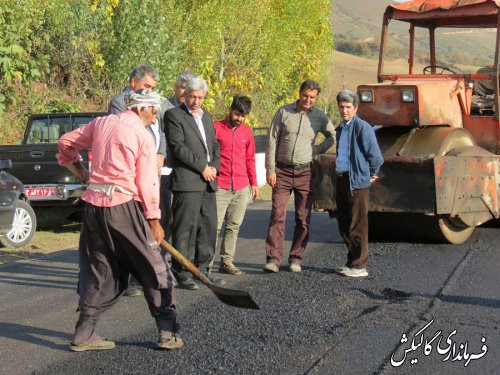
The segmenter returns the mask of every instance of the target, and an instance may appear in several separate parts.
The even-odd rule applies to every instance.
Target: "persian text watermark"
[[[442,360],[443,362],[464,361],[464,366],[467,367],[471,361],[480,359],[486,354],[488,350],[485,337],[481,338],[481,353],[469,353],[469,345],[467,341],[458,343],[454,341],[452,337],[458,332],[454,330],[445,337],[441,330],[437,330],[433,335],[428,334],[429,328],[434,322],[434,318],[412,336],[410,344],[407,334],[403,333],[400,342],[401,344],[391,357],[391,366],[398,367],[404,364],[408,357],[410,357],[410,364],[414,365],[418,363],[418,358],[416,358],[416,353],[412,355],[412,353],[417,351],[422,347],[424,356],[429,356],[434,351],[438,354],[445,357]],[[405,346],[404,353],[400,352],[403,346]]]

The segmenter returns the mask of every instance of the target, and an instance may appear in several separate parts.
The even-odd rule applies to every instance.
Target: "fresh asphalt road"
[[[199,291],[177,290],[180,317],[186,345],[183,349],[169,352],[155,350],[156,332],[143,297],[122,298],[116,306],[103,317],[98,326],[98,334],[118,342],[115,351],[72,353],[67,350],[76,318],[77,251],[70,250],[52,254],[35,260],[21,261],[0,265],[0,374],[23,374],[317,374],[500,374],[500,250],[498,244],[500,228],[486,227],[477,229],[469,241],[461,245],[446,245],[382,242],[370,243],[369,277],[360,281],[341,277],[335,270],[344,265],[346,249],[339,238],[336,222],[323,213],[313,213],[311,238],[305,256],[302,274],[292,274],[283,266],[279,274],[266,274],[261,271],[265,261],[264,244],[271,202],[259,202],[250,206],[240,233],[237,252],[237,262],[245,273],[241,276],[222,275],[228,287],[248,290],[260,307],[259,311],[239,309],[224,305],[203,285]],[[293,227],[293,211],[288,211],[286,254],[289,248]]]

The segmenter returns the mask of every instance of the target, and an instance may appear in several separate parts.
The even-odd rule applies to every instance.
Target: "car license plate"
[[[46,197],[59,197],[58,190],[56,187],[37,187],[35,188],[27,188],[25,189],[26,193],[29,198]]]

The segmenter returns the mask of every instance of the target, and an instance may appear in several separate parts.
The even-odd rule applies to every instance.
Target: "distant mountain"
[[[343,34],[356,39],[364,39],[374,37],[378,40],[380,39],[380,32],[383,18],[383,14],[386,8],[393,1],[383,0],[332,0],[333,10],[330,20],[335,34]]]
[[[335,48],[340,51],[360,56],[376,58],[378,54],[382,21],[384,12],[388,5],[396,2],[389,0],[332,0],[333,10],[330,18],[335,39]],[[436,33],[437,57],[440,63],[450,66],[462,65],[483,66],[489,64],[494,60],[496,34],[492,30],[474,29],[463,30],[447,29],[438,29]],[[389,44],[390,49],[389,53],[392,58],[407,58],[408,42],[408,24],[401,22],[391,22],[389,26],[389,33],[391,37]],[[415,54],[418,61],[424,64],[428,63],[428,34],[417,28]]]

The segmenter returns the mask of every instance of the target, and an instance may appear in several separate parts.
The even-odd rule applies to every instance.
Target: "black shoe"
[[[208,278],[211,283],[217,286],[223,286],[227,283],[224,280],[219,278],[210,272],[207,272],[203,274]],[[198,280],[200,279],[195,276],[194,279]]]
[[[177,288],[191,290],[198,290],[199,288],[198,284],[193,280],[192,279],[188,279],[183,281],[178,281]]]

